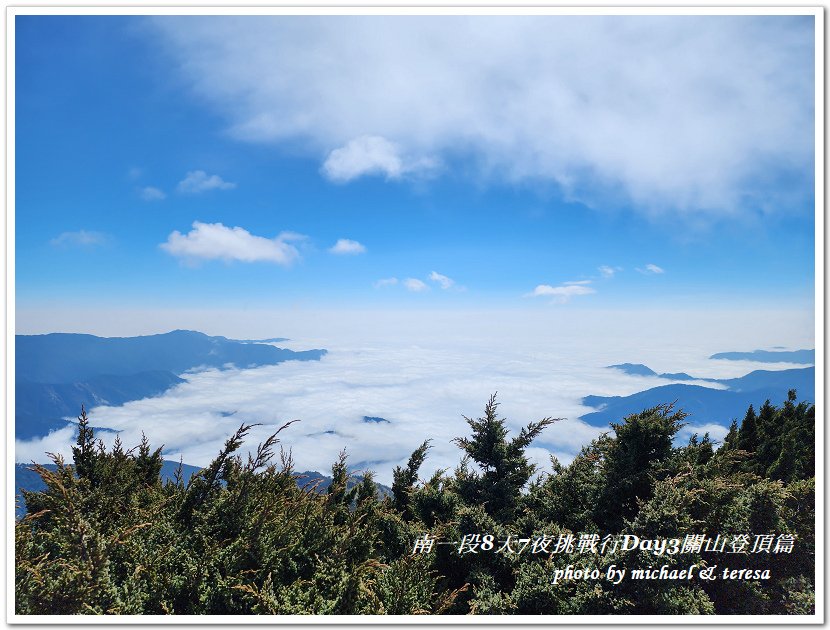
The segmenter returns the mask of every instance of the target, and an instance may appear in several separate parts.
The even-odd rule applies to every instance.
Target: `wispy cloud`
[[[664,274],[665,270],[657,265],[649,263],[645,265],[645,268],[635,268],[638,272],[647,275]]]
[[[753,212],[763,198],[772,209],[785,200],[792,209],[804,195],[799,173],[812,173],[814,146],[813,18],[809,16],[630,16],[426,17],[418,20],[393,17],[157,17],[152,20],[166,47],[202,102],[212,103],[227,120],[234,137],[253,142],[289,143],[323,159],[322,174],[342,183],[369,173],[398,180],[417,164],[441,158],[448,165],[468,156],[480,170],[467,169],[475,178],[557,182],[572,196],[596,205],[608,202],[630,205],[650,215],[667,213],[698,217],[718,217]],[[296,50],[316,50],[321,54],[297,55]],[[406,81],[393,80],[406,67]]]
[[[617,267],[613,267],[606,265],[601,265],[598,270],[603,278],[609,279],[614,277],[616,273],[623,270],[623,268],[618,266]]]
[[[208,175],[204,170],[195,170],[187,173],[185,177],[177,186],[177,191],[181,193],[190,194],[197,194],[206,192],[212,190],[227,190],[235,188],[237,184],[225,181],[218,175]]]
[[[574,281],[564,283],[558,286],[554,286],[545,284],[537,285],[533,291],[524,295],[524,297],[553,297],[555,302],[562,303],[568,302],[572,297],[597,293],[594,289],[586,285],[591,281]]]
[[[422,292],[427,290],[430,288],[422,280],[414,278],[408,278],[403,281],[403,283],[406,289],[412,292]]]
[[[398,278],[394,277],[386,278],[377,281],[372,285],[376,288],[380,288],[389,286],[393,286],[398,284]]]
[[[140,189],[139,193],[141,197],[144,201],[159,201],[165,199],[167,195],[160,189],[152,186],[148,186]]]
[[[99,246],[107,243],[111,237],[101,232],[82,230],[72,231],[62,233],[50,241],[51,245],[58,247],[82,247],[82,248]]]
[[[353,255],[365,253],[367,250],[365,246],[356,241],[348,239],[338,239],[334,246],[330,247],[328,251],[333,254],[342,255]]]
[[[253,235],[241,227],[227,227],[220,223],[209,224],[196,221],[192,224],[193,229],[187,235],[176,231],[172,232],[160,247],[172,255],[189,261],[219,259],[226,261],[257,262],[270,262],[285,266],[289,266],[300,257],[299,250],[289,242],[305,239],[303,235],[291,232],[284,232],[272,239]]]
[[[442,274],[432,271],[429,277],[430,280],[439,284],[442,289],[446,290],[452,288],[455,284],[454,280]]]

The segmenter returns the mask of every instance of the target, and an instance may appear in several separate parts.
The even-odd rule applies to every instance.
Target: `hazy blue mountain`
[[[631,375],[648,376],[656,376],[657,374],[653,370],[642,364],[625,363],[621,364],[606,366],[610,369],[617,369]]]
[[[797,390],[801,398],[814,400],[815,384],[815,367],[797,368],[777,371],[763,370],[756,370],[742,377],[731,379],[721,379],[714,381],[728,386],[730,390],[738,392],[768,390],[783,391],[784,388]]]
[[[631,375],[644,376],[658,376],[656,377],[672,380],[695,380],[693,377],[685,373],[666,373],[658,374],[650,368],[643,364],[624,363],[620,364],[607,366],[607,368],[619,370]]]
[[[101,376],[81,382],[48,384],[19,381],[15,384],[16,426],[16,437],[22,439],[43,435],[62,424],[61,417],[74,417],[80,414],[82,404],[89,408],[99,405],[120,405],[126,402],[159,395],[172,387],[185,381],[168,371],[150,371],[136,374],[117,376]]]
[[[277,343],[290,340],[288,338],[274,337],[276,338],[256,339],[234,340],[229,340],[241,343]]]
[[[377,424],[383,423],[390,424],[390,421],[384,418],[375,416],[363,416],[363,422],[368,423],[379,423]]]
[[[815,350],[805,349],[793,351],[775,351],[757,350],[750,352],[724,352],[711,355],[708,359],[746,360],[769,363],[784,362],[802,364],[815,364]]]
[[[149,371],[167,371],[177,375],[197,367],[223,367],[229,363],[241,368],[253,366],[273,365],[289,360],[318,360],[325,354],[326,350],[312,350],[297,352],[268,345],[242,342],[220,337],[211,337],[199,332],[179,330],[163,334],[121,338],[107,338],[81,334],[57,333],[42,335],[19,335],[15,336],[16,350],[16,380],[43,383],[63,383],[80,382],[103,375],[129,375]]]
[[[757,408],[768,398],[775,404],[787,399],[789,389],[796,389],[800,400],[815,401],[815,369],[810,367],[780,371],[755,371],[740,378],[711,380],[727,386],[727,390],[718,390],[696,385],[672,384],[656,387],[628,396],[588,396],[581,399],[584,405],[594,407],[597,411],[583,415],[580,419],[594,426],[606,426],[610,422],[618,422],[626,416],[660,404],[675,402],[675,407],[690,414],[689,421],[695,424],[714,423],[728,426],[732,419],[742,419],[750,403]]]
[[[199,332],[179,330],[164,334],[123,338],[106,338],[90,335],[62,333],[16,336],[16,394],[15,427],[16,437],[23,439],[46,434],[51,430],[65,426],[62,417],[77,417],[83,403],[88,409],[101,404],[116,405],[161,394],[171,387],[183,382],[177,375],[198,367],[222,368],[229,364],[244,367],[274,365],[290,360],[318,360],[327,352],[323,350],[294,351],[248,341],[236,341],[221,337],[211,337]]]
[[[717,390],[695,385],[671,384],[654,388],[628,396],[603,397],[599,396],[588,396],[582,399],[582,403],[600,410],[582,416],[582,420],[594,426],[605,426],[610,422],[619,422],[626,416],[660,404],[677,401],[675,407],[683,410],[690,414],[689,420],[697,424],[711,422],[722,424],[731,422],[732,418],[742,417],[750,403],[759,404],[755,396],[741,395],[725,390]]]
[[[700,380],[686,373],[662,373],[658,375],[661,378],[672,380]]]

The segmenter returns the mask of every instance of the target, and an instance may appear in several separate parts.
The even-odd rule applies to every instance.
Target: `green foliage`
[[[595,510],[594,521],[605,531],[614,533],[621,530],[626,521],[634,517],[638,509],[638,502],[650,499],[653,493],[654,483],[666,475],[665,464],[672,452],[672,438],[682,426],[683,412],[673,412],[671,405],[666,405],[647,410],[628,417],[620,424],[611,423],[617,438],[607,442],[602,454],[603,468],[603,485]]]
[[[485,407],[485,415],[477,419],[464,418],[472,429],[472,436],[455,438],[455,442],[465,453],[466,457],[473,460],[481,472],[476,472],[467,466],[468,459],[462,460],[462,466],[456,475],[457,493],[470,505],[483,505],[487,513],[501,522],[507,522],[513,518],[520,493],[537,468],[526,459],[524,451],[543,430],[559,419],[547,418],[528,424],[514,439],[508,440],[505,419],[497,417],[498,404],[494,394]]]
[[[724,445],[726,450],[745,451],[748,455],[741,469],[759,476],[780,480],[787,483],[815,476],[815,407],[805,402],[797,403],[796,391],[791,390],[782,408],[775,408],[768,399],[761,408],[760,414],[756,417],[753,407],[749,408],[735,440],[727,440]]]
[[[34,466],[47,488],[41,492],[23,492],[29,513],[15,525],[16,610],[18,614],[576,614],[811,614],[815,609],[815,517],[814,406],[797,402],[794,391],[779,409],[766,401],[757,415],[751,406],[740,426],[735,421],[720,449],[706,435],[675,444],[684,415],[666,404],[626,418],[584,448],[567,467],[552,457],[552,472],[537,477],[525,449],[555,420],[532,422],[511,437],[493,396],[479,419],[467,419],[471,435],[456,439],[462,460],[452,473],[441,469],[425,480],[418,476],[430,448],[429,439],[414,450],[406,465],[393,470],[392,496],[379,497],[370,471],[356,484],[351,483],[344,451],[332,465],[332,481],[325,492],[298,486],[290,455],[275,456],[283,426],[244,460],[238,453],[252,426],[243,425],[226,442],[211,464],[190,480],[161,481],[161,448],[153,450],[145,437],[135,449],[125,450],[118,439],[108,452],[96,438],[83,408],[71,466],[54,456],[55,470]],[[659,557],[640,549],[575,549],[579,535],[635,534],[643,538],[679,538],[699,534],[730,536],[742,533],[790,533],[796,542],[792,554],[733,554],[728,548],[700,549]],[[670,569],[711,566],[773,570],[770,580],[593,580],[552,580],[553,573],[570,565],[595,567],[603,575],[612,565],[630,572],[665,565]],[[520,539],[551,542],[539,552],[511,553],[501,545],[518,546]],[[425,553],[413,553],[414,542],[431,538],[437,543]],[[553,551],[554,543],[571,538],[572,544]]]
[[[412,454],[405,468],[395,467],[393,474],[393,481],[392,490],[395,508],[403,512],[408,516],[411,516],[410,506],[411,500],[411,495],[418,479],[418,472],[426,457],[427,452],[430,447],[429,439],[420,445]]]

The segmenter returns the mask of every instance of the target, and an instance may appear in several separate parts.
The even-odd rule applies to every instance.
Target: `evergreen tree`
[[[499,418],[497,414],[498,404],[494,393],[485,407],[484,416],[477,419],[465,418],[472,431],[471,437],[460,437],[453,440],[479,468],[480,473],[464,467],[456,477],[458,491],[467,504],[483,506],[486,512],[500,522],[506,522],[513,518],[520,493],[537,468],[529,462],[524,451],[537,436],[548,426],[560,419],[545,418],[537,422],[531,422],[515,437],[508,440],[505,418]]]
[[[413,452],[409,459],[407,466],[403,468],[396,466],[393,472],[393,482],[392,487],[393,499],[395,507],[406,515],[411,516],[410,506],[411,496],[418,479],[418,472],[426,457],[427,452],[430,447],[430,440],[426,440]]]
[[[723,446],[724,450],[736,450],[738,447],[739,431],[737,423],[737,420],[733,419],[730,425],[730,429],[724,439]]]
[[[754,407],[750,405],[741,424],[738,435],[737,444],[737,449],[753,453],[757,452],[759,443],[758,422],[755,412]]]
[[[89,420],[83,405],[82,404],[81,414],[78,418],[78,436],[76,442],[76,446],[72,446],[73,458],[76,472],[80,478],[89,479],[93,479],[93,470],[95,459],[95,453],[96,447],[93,428],[89,424]]]
[[[674,412],[671,405],[662,405],[627,417],[621,424],[611,423],[616,438],[609,442],[604,454],[603,470],[605,482],[595,509],[595,522],[608,532],[619,532],[627,521],[634,517],[638,508],[638,501],[646,501],[652,497],[654,482],[665,476],[664,464],[672,453],[672,438],[683,425],[682,421],[685,417],[684,412]]]
[[[776,460],[781,450],[780,437],[782,428],[778,422],[776,409],[767,399],[762,406],[758,418],[758,446],[756,452],[754,472],[760,476],[767,476],[769,468]]]

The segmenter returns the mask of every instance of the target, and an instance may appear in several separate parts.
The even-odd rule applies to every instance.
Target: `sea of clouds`
[[[813,346],[811,313],[690,312],[472,312],[318,313],[297,319],[288,313],[274,313],[266,319],[248,312],[231,321],[219,315],[200,314],[199,328],[210,333],[238,337],[291,335],[291,341],[275,344],[297,350],[323,346],[330,351],[321,361],[293,362],[250,369],[215,369],[184,374],[185,382],[162,395],[116,407],[96,407],[91,414],[93,425],[115,429],[126,446],[136,445],[144,432],[154,445],[164,445],[165,458],[205,466],[240,423],[259,423],[246,442],[251,448],[289,420],[300,419],[280,434],[282,447],[291,450],[298,470],[328,471],[342,448],[353,470],[374,469],[380,482],[390,484],[392,468],[405,463],[412,451],[427,438],[433,444],[421,473],[457,466],[461,452],[452,440],[469,432],[463,416],[479,417],[489,396],[498,391],[499,409],[512,433],[542,417],[563,418],[544,432],[527,453],[544,470],[549,470],[551,453],[564,463],[604,430],[578,420],[591,409],[580,404],[585,395],[627,395],[670,382],[654,377],[631,376],[605,366],[625,362],[644,363],[659,373],[684,371],[699,377],[735,378],[755,369],[780,369],[797,366],[707,359],[713,352],[785,346],[792,348]],[[16,443],[16,462],[43,461],[45,451],[70,455],[76,429],[70,425],[45,437]],[[726,427],[689,420],[680,437],[708,431],[715,440],[724,437]],[[105,443],[111,443],[117,433],[99,432]],[[366,422],[364,416],[385,418],[389,423]]]

